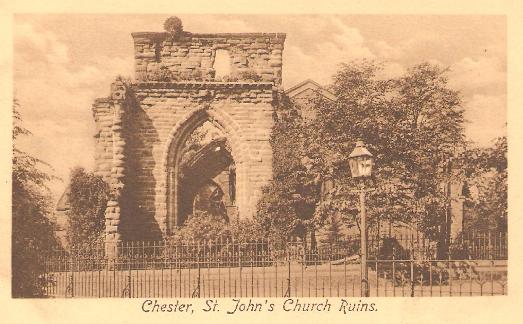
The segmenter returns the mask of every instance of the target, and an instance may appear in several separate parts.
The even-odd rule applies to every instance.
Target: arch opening
[[[239,192],[237,186],[236,161],[230,139],[231,134],[226,131],[222,124],[210,116],[207,111],[201,111],[190,118],[176,134],[169,148],[167,163],[168,172],[167,185],[167,213],[166,224],[167,234],[173,235],[177,227],[183,226],[184,222],[195,212],[205,212],[217,216],[222,216],[227,220],[238,217],[237,197]]]

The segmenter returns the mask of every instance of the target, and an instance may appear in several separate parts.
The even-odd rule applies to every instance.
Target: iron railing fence
[[[392,248],[396,257],[410,259],[411,257],[418,260],[434,260],[443,258],[462,259],[505,260],[508,256],[508,242],[506,233],[496,232],[470,232],[449,240],[446,244],[441,242],[422,237],[416,234],[404,235],[400,235],[389,237],[369,237],[368,250],[369,258],[380,259],[388,255],[392,255]]]
[[[47,295],[53,297],[271,297],[300,296],[320,297],[329,296],[360,296],[362,286],[360,270],[359,237],[348,240],[312,247],[303,242],[290,242],[286,244],[274,244],[269,241],[239,242],[228,240],[183,243],[161,242],[121,242],[114,246],[113,257],[106,257],[106,246],[99,244],[76,247],[68,251],[56,251],[44,257],[46,270],[44,281],[48,283],[45,289]],[[506,237],[497,241],[492,237],[476,237],[472,240],[463,239],[451,242],[447,259],[438,259],[437,244],[409,236],[404,237],[373,239],[369,241],[369,284],[371,296],[413,296],[494,295],[507,293],[506,284],[507,280]]]

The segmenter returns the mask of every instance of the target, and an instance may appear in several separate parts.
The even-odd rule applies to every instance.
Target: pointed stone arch
[[[239,125],[223,109],[216,107],[211,107],[206,105],[193,109],[183,116],[173,128],[168,136],[163,150],[162,169],[162,173],[164,177],[164,181],[160,182],[157,190],[160,201],[157,202],[158,210],[164,211],[164,215],[157,214],[162,221],[159,227],[168,235],[172,234],[176,226],[180,222],[178,206],[180,194],[180,190],[178,181],[180,172],[180,160],[183,146],[187,139],[193,131],[207,121],[211,122],[217,128],[222,131],[228,142],[231,147],[231,152],[236,168],[236,181],[238,214],[250,217],[251,210],[247,205],[249,200],[247,190],[249,149]]]

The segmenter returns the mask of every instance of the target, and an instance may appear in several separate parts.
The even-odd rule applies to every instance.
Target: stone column
[[[121,214],[122,193],[124,185],[125,167],[125,139],[123,135],[123,126],[125,91],[126,93],[125,84],[118,80],[111,85],[111,95],[113,116],[111,129],[112,131],[112,152],[113,156],[111,166],[111,174],[109,179],[109,183],[111,190],[111,195],[105,213],[105,244],[106,256],[111,259],[117,256],[118,252],[117,246],[121,239],[119,229]]]

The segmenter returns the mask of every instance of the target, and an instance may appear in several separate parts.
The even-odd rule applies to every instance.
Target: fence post
[[[411,264],[410,270],[411,292],[411,297],[414,297],[415,286],[415,282],[414,269],[415,271],[414,263],[415,257],[414,252],[415,254],[414,247],[414,238],[412,233],[411,235],[411,245],[410,243],[411,251],[410,255],[411,253],[410,260],[411,258],[410,266]]]
[[[131,242],[131,247],[128,246],[128,288],[128,297],[131,298],[132,298],[132,261],[134,256],[133,253],[134,242]]]
[[[288,270],[287,285],[287,291],[283,297],[290,297],[291,291],[291,269],[290,252],[288,246],[286,246]]]
[[[198,270],[197,281],[197,285],[194,291],[193,290],[192,298],[198,298],[200,297],[200,293],[201,273],[200,254],[200,242],[199,240],[196,246],[197,250],[196,256],[197,254],[197,264]]]
[[[489,230],[488,235],[488,249],[489,259],[493,260],[492,253],[492,247],[491,234]]]
[[[249,243],[250,247],[249,250],[251,269],[251,297],[254,297],[254,264],[255,252],[257,252],[257,243],[253,242],[251,242]],[[253,249],[253,243],[254,245],[254,252]]]
[[[74,280],[73,257],[74,251],[71,251],[70,255],[69,253],[69,265],[66,269],[66,275],[69,271],[71,272],[70,276],[66,276],[66,278],[69,278],[69,282],[67,284],[65,292],[65,297],[68,297],[68,293],[70,290],[71,296],[72,297],[74,297]]]
[[[393,297],[397,296],[396,295],[396,284],[395,267],[395,247],[393,243],[392,248],[392,271],[391,275],[393,286]]]

